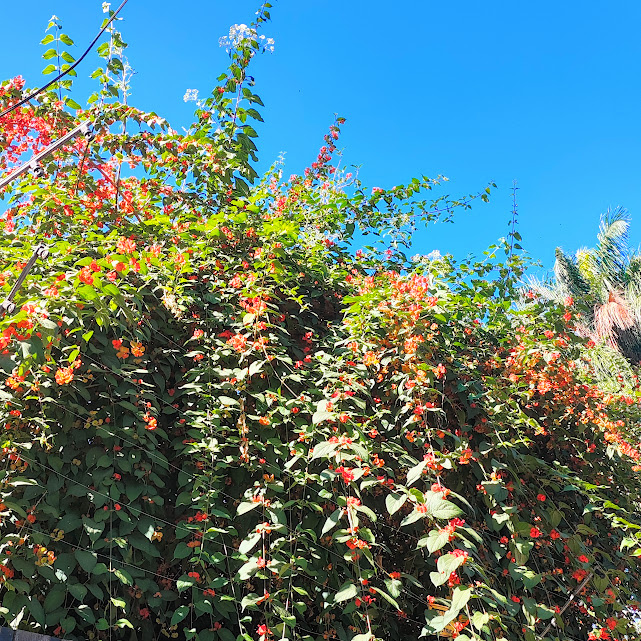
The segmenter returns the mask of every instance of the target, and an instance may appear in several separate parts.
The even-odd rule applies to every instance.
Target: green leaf
[[[135,629],[134,628],[133,624],[126,618],[122,618],[117,620],[114,624],[117,627],[122,628],[126,627],[131,629]]]
[[[420,463],[410,469],[407,474],[406,485],[408,488],[421,477],[422,473],[426,466],[426,461],[421,461]]]
[[[447,543],[449,542],[449,534],[447,531],[431,530],[426,537],[422,537],[419,541],[417,547],[426,547],[431,554],[440,549]]]
[[[448,579],[448,575],[438,572],[430,572],[430,580],[432,581],[433,585],[437,587],[445,583]]]
[[[196,582],[193,578],[183,575],[176,582],[177,589],[178,593],[180,593],[194,586]]]
[[[326,520],[321,532],[321,536],[323,536],[337,525],[344,511],[341,507],[332,513]]]
[[[248,512],[258,507],[262,503],[253,501],[244,501],[239,504],[237,510],[237,515],[239,516]]]
[[[83,601],[83,600],[87,594],[88,590],[84,585],[80,584],[68,584],[67,588],[70,594],[79,601]]]
[[[85,550],[76,550],[74,555],[80,566],[85,572],[89,573],[93,570],[97,563],[97,553]]]
[[[344,583],[338,591],[334,596],[334,602],[339,603],[353,598],[357,596],[358,592],[358,588],[355,583],[347,581],[349,582]]]
[[[195,601],[194,606],[197,611],[204,614],[213,614],[213,608],[211,603],[207,599],[202,601]]]
[[[311,461],[319,458],[325,458],[329,456],[335,452],[338,446],[338,443],[331,443],[327,441],[318,443],[314,446],[313,455]]]
[[[128,585],[133,585],[134,583],[132,578],[130,574],[126,571],[122,569],[114,569],[114,574],[123,584]]]
[[[465,561],[465,557],[461,556],[456,556],[452,553],[448,553],[438,558],[437,564],[437,569],[440,573],[444,573],[448,576],[462,565]]]
[[[479,630],[490,621],[490,617],[489,613],[477,611],[473,613],[471,620],[472,626],[478,630]]]
[[[245,539],[240,543],[238,550],[241,554],[246,554],[252,550],[262,537],[261,533],[257,532],[254,532]]]
[[[408,498],[408,494],[393,493],[389,493],[386,497],[385,501],[386,507],[390,515],[392,515],[398,511],[404,504]]]
[[[233,633],[227,628],[222,628],[217,631],[217,633],[221,641],[237,641],[237,637],[235,637]],[[244,635],[242,638],[245,641]]]
[[[28,609],[35,620],[40,626],[44,627],[45,623],[45,613],[42,605],[35,597],[29,598]]]
[[[424,514],[415,509],[411,512],[401,521],[400,526],[403,527],[410,524],[415,522],[423,518],[427,514]]]
[[[82,109],[81,105],[74,100],[68,96],[65,96],[64,99],[65,104],[72,109],[78,110]]]
[[[433,508],[431,512],[433,517],[439,519],[450,519],[462,515],[463,511],[458,506],[451,502],[441,499],[439,503],[435,506]]]
[[[312,417],[312,424],[315,425],[330,419],[334,416],[333,412],[327,410],[328,400],[321,400],[317,405],[316,410]],[[335,449],[339,444],[335,444]]]
[[[95,623],[95,618],[94,611],[87,605],[84,604],[74,608],[75,610],[82,619],[91,624]]]
[[[171,619],[170,625],[176,625],[186,618],[190,610],[189,606],[185,605],[181,605],[175,610],[173,615]]]
[[[109,624],[107,620],[103,618],[100,618],[96,623],[96,629],[97,629],[101,631],[107,630],[109,628]]]
[[[454,590],[451,601],[450,610],[456,612],[456,617],[458,614],[467,604],[472,595],[472,589],[467,587],[458,586]]]
[[[401,609],[398,603],[391,595],[380,589],[375,587],[373,587],[374,591],[381,595],[384,599],[390,603],[396,610],[400,610]]]

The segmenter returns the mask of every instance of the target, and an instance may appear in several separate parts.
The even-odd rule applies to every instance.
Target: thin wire
[[[128,377],[91,357],[88,353],[83,353],[82,356],[93,362],[102,369],[107,370],[131,384],[143,393],[156,399],[165,406],[174,408],[172,404],[166,401],[146,388],[137,384],[134,378]],[[412,534],[402,530],[398,527],[377,520],[376,523],[398,534],[412,539],[417,542],[421,540]],[[150,329],[181,349],[183,355],[187,353],[182,346],[177,343],[158,330],[152,327],[143,316],[141,319]],[[266,461],[265,466],[274,470],[282,471],[282,468]],[[327,501],[338,507],[343,507],[329,497]],[[145,449],[138,445],[123,438],[127,442],[144,450]],[[179,471],[184,471],[173,465],[167,461],[167,464]],[[111,434],[105,427],[99,425],[99,429],[103,429]],[[196,480],[196,476],[191,476],[192,480]],[[62,406],[52,399],[52,402]],[[80,419],[82,417],[76,414]],[[112,436],[118,436],[113,433]]]
[[[70,482],[75,483],[94,493],[102,496],[114,503],[118,502],[108,495],[93,489],[77,480],[71,478],[54,469],[47,466],[39,461],[26,457],[21,454],[21,459],[39,465],[65,479]],[[181,524],[175,524],[156,516],[150,514],[139,508],[123,503],[123,505],[133,511],[137,511],[154,520],[162,522],[177,531]],[[203,535],[203,542],[207,541],[215,543],[224,549],[223,556],[227,559],[229,579],[233,590],[233,583],[229,566],[229,560],[232,556],[227,553],[227,547],[224,541],[218,541],[212,538],[208,538]],[[115,434],[103,428],[111,435],[146,452],[151,458],[158,458],[150,450],[146,450],[144,447],[126,439],[120,435]],[[333,590],[318,582],[308,575],[304,575],[308,580],[324,590],[328,590],[336,594],[339,590]],[[344,560],[343,556],[321,544],[315,543],[320,548],[339,559]],[[423,600],[405,588],[402,588],[403,592],[414,598],[417,602],[424,604]],[[297,533],[285,524],[282,525],[288,533],[293,536],[297,544],[298,538]],[[210,488],[232,500],[236,500],[235,498],[220,490],[216,490],[210,486]],[[405,620],[411,621],[420,625],[424,625],[424,622],[406,617]],[[380,569],[383,573],[388,574],[378,563],[373,564]],[[181,470],[167,461],[166,464],[176,469]],[[193,480],[197,478],[182,470],[186,474]],[[72,414],[81,419],[80,415],[68,410]],[[194,531],[190,528],[182,528],[192,533]],[[52,401],[62,407],[58,402]]]
[[[62,72],[56,77],[44,86],[34,91],[18,102],[4,110],[0,115],[0,119],[12,112],[16,109],[28,102],[65,76],[75,69],[91,50],[95,44],[128,1],[124,0],[121,4],[101,29],[100,31],[78,60],[73,63],[69,68]]]
[[[97,361],[85,353],[83,355],[100,367],[110,371],[124,380],[129,382],[144,393],[155,398],[168,407],[172,405],[149,390],[137,385],[134,379],[129,378],[118,372]],[[377,524],[413,539],[419,541],[418,537],[403,531],[399,528],[377,520]],[[135,447],[147,452],[150,456],[154,456],[150,451],[133,442],[128,440],[121,436],[111,432],[101,425],[98,429],[103,429],[113,436],[119,438]],[[184,346],[180,345],[172,339],[150,325],[143,317],[142,319],[145,324],[184,352]],[[166,461],[162,457],[156,456],[154,457],[173,468],[180,471],[185,471]],[[267,462],[267,466],[273,469],[281,470],[281,468]],[[595,559],[595,564],[599,566],[602,571],[607,574],[604,568]],[[328,501],[340,508],[341,506],[335,501],[328,499]],[[220,491],[221,494],[235,500],[235,498]],[[191,479],[195,481],[196,477],[190,475]],[[81,415],[75,414],[78,418],[82,419]],[[62,407],[62,405],[51,399],[55,403]],[[571,523],[567,523],[572,527]],[[498,534],[495,538],[498,538]]]
[[[67,476],[37,460],[26,457],[21,454],[21,459],[41,466],[51,472],[70,482],[74,483],[83,487],[90,492],[97,494],[106,498],[113,503],[118,503],[115,499],[76,480]],[[175,580],[175,577],[168,577],[136,565],[128,563],[119,559],[112,559],[110,555],[102,554],[91,548],[83,548],[63,539],[58,539],[74,548],[93,552],[102,557],[122,564],[154,575],[162,578]],[[132,512],[136,511],[155,520],[163,523],[177,530],[181,526],[152,515],[136,507],[123,503],[124,507],[129,507]],[[323,590],[337,594],[340,590],[334,590],[320,583],[310,576],[305,575],[305,578],[316,585]],[[27,527],[23,524],[22,529],[26,529],[48,537],[54,539],[52,535],[31,527]],[[322,549],[341,560],[344,557],[324,546],[317,544]],[[226,543],[203,537],[203,541],[206,540],[223,546],[227,552]],[[424,626],[424,622],[407,618],[407,620]],[[228,569],[230,584],[233,584],[231,573]],[[230,554],[223,553],[223,555],[229,562]],[[284,525],[291,535],[296,533]],[[206,589],[193,586],[202,591]],[[188,528],[184,528],[191,532],[195,531]],[[38,487],[42,487],[38,483]]]

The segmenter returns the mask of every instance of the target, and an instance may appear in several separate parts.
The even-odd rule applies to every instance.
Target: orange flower
[[[373,366],[377,364],[378,364],[379,360],[377,356],[374,352],[369,351],[365,353],[363,357],[363,361],[364,365],[369,366]]]
[[[91,271],[90,267],[84,267],[79,271],[78,276],[79,280],[83,283],[89,285],[93,285],[94,281],[94,278]]]
[[[116,357],[123,360],[127,359],[129,355],[129,350],[127,347],[121,346],[116,354]]]
[[[131,353],[136,357],[140,357],[144,354],[145,350],[145,349],[140,342],[131,341],[130,345]]]
[[[68,367],[64,368],[59,368],[55,375],[56,382],[60,385],[68,384],[72,382],[74,378],[73,369],[72,367]]]

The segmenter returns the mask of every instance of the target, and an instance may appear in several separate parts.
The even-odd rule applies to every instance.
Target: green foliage
[[[253,186],[255,153],[248,118],[260,121],[260,100],[248,87],[247,66],[262,47],[254,29],[269,16],[266,3],[255,25],[230,49],[231,65],[187,134],[178,136],[157,116],[109,99],[109,74],[120,68],[113,50],[94,106],[74,116],[47,102],[10,114],[0,146],[7,168],[19,160],[14,149],[34,150],[89,117],[98,134],[57,151],[46,168],[55,179],[25,176],[5,190],[0,285],[7,294],[38,241],[47,245],[49,257],[36,263],[18,294],[16,313],[0,320],[2,451],[0,479],[0,616],[12,626],[71,639],[333,639],[359,641],[430,638],[537,640],[551,621],[545,639],[582,638],[600,627],[635,639],[624,605],[633,604],[640,585],[634,558],[639,548],[638,457],[630,435],[639,418],[637,398],[604,394],[586,378],[582,341],[571,332],[562,308],[539,306],[513,311],[524,260],[505,243],[491,248],[483,262],[427,258],[410,265],[400,250],[412,225],[448,217],[473,199],[426,198],[438,182],[425,178],[370,193],[331,164],[342,119],[333,124],[318,158],[304,174],[283,181],[278,165]],[[388,251],[351,251],[356,229],[391,238]],[[1,106],[20,98],[23,85],[16,79],[2,85]]]

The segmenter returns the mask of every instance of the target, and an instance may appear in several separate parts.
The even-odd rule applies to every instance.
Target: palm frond
[[[554,267],[554,271],[556,283],[560,290],[558,295],[563,299],[567,296],[571,296],[576,299],[583,300],[591,291],[590,285],[584,277],[574,259],[566,254],[558,247],[555,252],[556,259]]]
[[[621,288],[624,284],[624,276],[629,260],[629,253],[628,233],[630,222],[630,216],[627,210],[621,207],[609,209],[601,217],[599,233],[597,237],[598,243],[592,255],[597,262],[596,268],[606,282],[610,290]]]
[[[547,301],[561,303],[564,297],[555,283],[549,279],[539,279],[533,276],[529,276],[524,282],[524,286],[521,291],[521,299],[522,297],[525,304],[527,300],[526,294],[530,289],[537,297]]]

